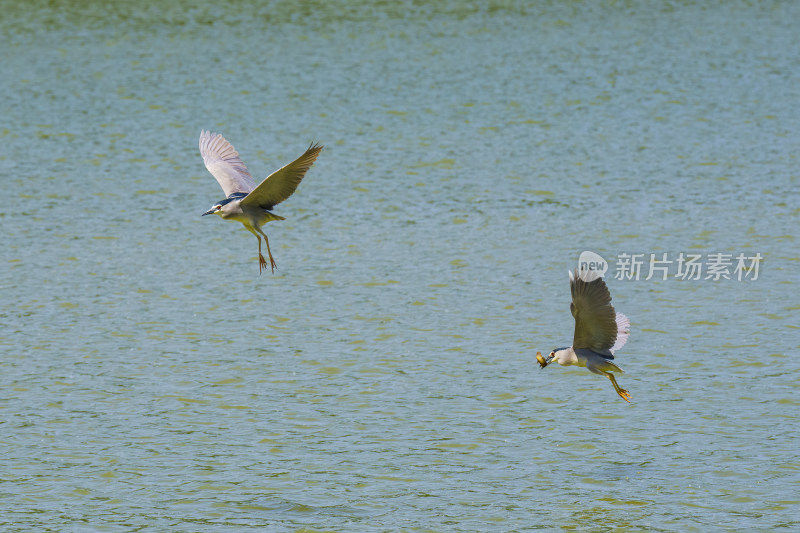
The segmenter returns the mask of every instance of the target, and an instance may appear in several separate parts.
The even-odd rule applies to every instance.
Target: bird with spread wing
[[[216,214],[226,220],[238,221],[257,237],[259,246],[259,273],[268,266],[261,252],[261,236],[263,236],[268,252],[272,273],[277,266],[271,253],[268,238],[261,228],[267,222],[286,219],[271,212],[274,207],[291,196],[324,147],[318,144],[312,144],[299,158],[271,174],[257,186],[249,171],[236,150],[222,135],[202,130],[199,139],[199,148],[206,167],[220,185],[227,197],[217,203],[202,215]]]
[[[626,344],[630,333],[630,320],[624,315],[616,312],[611,303],[611,295],[603,279],[597,273],[583,270],[579,273],[576,268],[575,275],[569,271],[572,300],[570,309],[575,321],[573,346],[552,350],[547,359],[537,352],[537,359],[542,369],[554,360],[563,366],[575,365],[587,368],[591,372],[608,377],[618,395],[630,403],[631,396],[628,391],[619,387],[612,372],[624,372],[613,361],[615,352]]]

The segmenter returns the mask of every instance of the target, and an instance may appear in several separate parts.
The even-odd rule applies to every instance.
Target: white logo
[[[608,269],[608,263],[599,254],[589,251],[584,251],[579,255],[578,269],[579,277],[586,282],[590,282],[598,278],[603,277]]]

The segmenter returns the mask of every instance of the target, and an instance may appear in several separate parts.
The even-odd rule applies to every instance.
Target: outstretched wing
[[[311,144],[305,153],[294,161],[271,174],[246,197],[241,202],[241,206],[257,206],[269,210],[292,195],[303,178],[316,159],[323,147],[318,144]]]
[[[573,348],[586,348],[613,359],[613,355],[610,350],[614,347],[617,336],[617,328],[616,313],[611,303],[611,298],[608,288],[600,276],[589,282],[582,280],[576,268],[574,277],[570,271],[570,280],[572,299],[570,308],[575,321]]]
[[[219,183],[225,195],[229,196],[233,193],[250,193],[255,187],[255,183],[247,168],[235,148],[221,135],[202,130],[200,136],[198,145],[206,167]]]
[[[617,336],[614,345],[608,350],[613,354],[625,345],[630,334],[630,322],[628,318],[621,313],[616,313]]]

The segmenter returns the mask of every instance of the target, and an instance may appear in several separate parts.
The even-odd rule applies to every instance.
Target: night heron
[[[267,236],[261,229],[265,223],[275,220],[284,220],[284,218],[271,212],[274,206],[290,197],[316,159],[323,147],[318,144],[311,144],[304,154],[291,163],[272,173],[256,187],[255,182],[235,148],[221,135],[202,130],[199,139],[199,147],[206,167],[219,183],[227,197],[217,203],[202,215],[219,214],[223,219],[241,222],[245,228],[257,237],[259,246],[259,273],[268,266],[261,252],[261,237],[263,235],[268,251],[272,273],[277,266],[272,256]]]
[[[572,301],[570,309],[575,321],[574,337],[572,346],[553,350],[546,359],[538,352],[537,359],[542,369],[554,360],[563,366],[576,365],[587,368],[591,372],[608,377],[619,396],[630,403],[631,396],[628,391],[619,387],[612,372],[624,372],[613,361],[614,353],[626,343],[630,333],[630,322],[626,316],[616,312],[611,303],[611,296],[605,282],[597,273],[584,270],[579,274],[577,268],[574,274],[569,272]]]

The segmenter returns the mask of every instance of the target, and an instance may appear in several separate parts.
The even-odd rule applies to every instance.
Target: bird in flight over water
[[[257,237],[259,246],[259,273],[268,266],[261,252],[261,236],[263,236],[268,252],[272,273],[277,266],[270,251],[268,238],[261,228],[266,222],[286,219],[271,212],[274,206],[290,197],[316,159],[323,147],[318,144],[313,144],[296,160],[274,172],[256,186],[255,182],[235,148],[221,135],[202,130],[199,139],[199,148],[206,167],[220,185],[227,197],[217,203],[202,215],[216,214],[226,220],[238,221]]]
[[[569,272],[572,300],[570,309],[575,321],[574,337],[572,346],[553,350],[546,359],[538,352],[537,359],[542,369],[554,360],[563,366],[575,365],[587,368],[591,372],[608,377],[618,395],[630,403],[631,395],[628,391],[619,387],[612,372],[624,373],[613,361],[615,352],[626,344],[630,333],[630,320],[624,315],[616,312],[611,303],[611,295],[603,279],[596,272],[581,271],[580,276],[576,268],[575,273]]]

